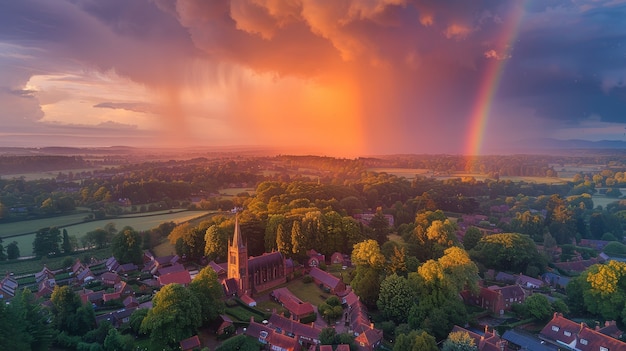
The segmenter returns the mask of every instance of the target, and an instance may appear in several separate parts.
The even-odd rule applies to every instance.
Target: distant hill
[[[537,138],[533,139],[527,139],[516,142],[509,145],[510,151],[514,153],[528,153],[555,154],[569,153],[576,150],[586,150],[595,153],[603,151],[603,150],[610,151],[620,150],[626,151],[626,141],[618,140],[609,140],[593,141],[576,139],[562,140],[547,138]]]

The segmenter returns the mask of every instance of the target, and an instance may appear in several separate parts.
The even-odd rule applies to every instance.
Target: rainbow
[[[471,112],[470,117],[469,131],[464,149],[464,154],[468,156],[477,156],[481,154],[481,150],[485,129],[493,102],[494,96],[498,88],[502,74],[505,69],[506,63],[510,54],[510,49],[517,37],[520,23],[525,12],[524,3],[516,5],[512,10],[511,15],[503,22],[505,26],[499,39],[496,44],[496,47],[506,52],[494,53],[500,57],[488,57],[487,67],[479,86],[477,97]]]

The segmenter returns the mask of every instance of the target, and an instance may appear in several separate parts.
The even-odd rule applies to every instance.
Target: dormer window
[[[559,327],[555,325],[554,324],[551,328],[552,331],[557,332],[559,331]]]
[[[583,338],[582,339],[581,337],[580,342],[582,345],[586,345],[588,344],[588,340]]]
[[[571,337],[571,332],[569,331],[564,331],[564,335],[569,337],[570,335]]]

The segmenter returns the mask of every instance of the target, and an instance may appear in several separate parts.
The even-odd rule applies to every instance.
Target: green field
[[[70,236],[75,236],[80,240],[86,233],[102,227],[109,223],[114,223],[119,230],[126,226],[130,226],[136,230],[141,231],[153,228],[164,222],[172,221],[176,223],[181,223],[210,214],[210,211],[183,211],[179,212],[167,213],[137,217],[127,217],[87,222],[68,226],[66,224],[79,222],[86,214],[65,216],[32,221],[27,221],[14,223],[0,224],[0,235],[4,237],[17,234],[24,233],[33,232],[44,227],[55,226],[61,229],[66,229]],[[32,243],[35,237],[35,233],[3,239],[5,245],[13,241],[17,241],[21,256],[27,256],[32,255]]]
[[[416,175],[420,175],[430,177],[441,180],[446,179],[462,178],[467,177],[472,177],[478,180],[483,181],[489,178],[484,174],[477,174],[460,172],[458,173],[453,173],[445,175],[434,175],[431,170],[416,168],[413,169],[409,168],[370,168],[368,171],[391,174],[399,177],[403,177],[409,179],[414,179]],[[523,181],[528,183],[551,184],[556,184],[571,180],[570,178],[546,177],[533,177],[511,176],[501,176],[499,180],[510,180],[514,182],[519,182]]]

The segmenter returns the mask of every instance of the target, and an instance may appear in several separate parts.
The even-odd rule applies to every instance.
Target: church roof
[[[264,253],[260,256],[250,257],[248,261],[248,268],[250,272],[253,272],[259,268],[264,267],[276,265],[280,265],[284,264],[283,261],[283,257],[280,252],[276,251],[271,253]]]

